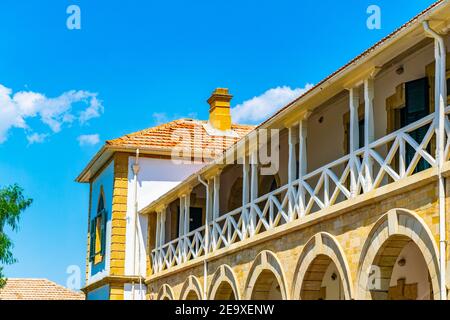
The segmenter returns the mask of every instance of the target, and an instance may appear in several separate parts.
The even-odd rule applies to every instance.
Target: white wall
[[[138,209],[140,210],[173,188],[189,176],[200,169],[205,164],[177,164],[167,159],[140,158],[139,161],[140,168],[138,176],[138,184],[137,193]],[[125,269],[125,275],[133,275],[133,267],[131,259],[133,254],[131,225],[132,227],[134,212],[134,176],[132,167],[135,162],[135,157],[129,157],[128,180],[127,217],[126,244]],[[136,249],[140,257],[138,271],[142,276],[146,276],[146,259],[147,229],[148,225],[146,216],[139,216],[140,238],[139,240],[140,244]]]
[[[338,271],[335,264],[331,262],[328,267],[323,277],[321,287],[326,287],[326,300],[340,300],[344,298],[342,280]],[[333,272],[337,277],[333,280],[332,278]]]
[[[418,284],[418,300],[426,300],[430,298],[430,286],[428,278],[429,275],[427,266],[422,254],[416,244],[410,241],[403,249],[399,255],[395,263],[392,274],[390,283],[390,287],[397,286],[398,279],[405,278],[405,284]],[[398,261],[403,258],[407,263],[403,266],[399,266]]]

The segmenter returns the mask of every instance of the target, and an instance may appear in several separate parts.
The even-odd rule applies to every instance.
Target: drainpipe
[[[208,211],[212,210],[211,209],[210,204],[210,192],[208,183],[203,180],[199,174],[198,179],[198,181],[205,186],[206,190],[206,204],[207,210],[205,216],[205,257],[203,265],[204,265],[203,289],[203,299],[207,301],[207,276],[208,272],[207,259],[206,257],[208,253],[209,245],[209,216]]]
[[[137,275],[136,261],[139,259],[136,257],[137,249],[137,245],[140,245],[137,240],[138,236],[137,232],[138,222],[138,200],[137,196],[138,186],[138,173],[140,168],[139,163],[139,149],[136,149],[135,163],[133,164],[132,168],[134,176],[134,209],[133,216],[134,222],[131,234],[133,235],[132,237],[133,257],[132,261],[133,269],[133,275]],[[133,280],[132,285],[132,295],[134,301],[135,299],[135,286]],[[142,284],[140,278],[139,282],[140,287],[140,291],[142,294]],[[138,265],[140,268],[140,264],[138,260]],[[140,272],[138,276],[140,277]]]
[[[423,25],[425,32],[435,40],[435,59],[436,69],[435,74],[436,78],[435,83],[435,108],[437,124],[436,137],[437,135],[437,147],[436,157],[438,169],[439,204],[439,220],[440,256],[440,294],[441,300],[447,300],[446,275],[446,246],[447,242],[446,235],[446,216],[445,199],[446,195],[445,188],[445,180],[442,174],[443,165],[445,160],[444,158],[445,120],[445,112],[447,96],[446,77],[446,52],[445,43],[443,37],[430,28],[428,21],[424,21]]]

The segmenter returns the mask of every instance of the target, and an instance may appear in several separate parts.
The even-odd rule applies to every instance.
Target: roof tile
[[[4,288],[0,290],[0,300],[85,300],[85,295],[82,293],[73,291],[46,279],[15,279],[12,278],[8,279]]]
[[[179,119],[157,126],[122,136],[116,139],[106,141],[106,145],[117,147],[149,149],[170,152],[175,150],[184,151],[190,151],[193,157],[199,151],[206,159],[205,155],[211,155],[213,158],[222,153],[229,147],[255,128],[254,126],[233,124],[231,129],[236,136],[224,135],[226,136],[212,136],[208,134],[204,127],[208,121],[185,119]]]

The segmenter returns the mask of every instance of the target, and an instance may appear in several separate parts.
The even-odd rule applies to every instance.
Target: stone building
[[[447,299],[448,266],[447,240],[449,233],[447,210],[449,198],[450,149],[447,89],[450,67],[447,55],[450,8],[449,1],[439,1],[319,83],[247,134],[230,144],[211,161],[193,170],[166,192],[151,196],[143,189],[138,198],[151,199],[139,206],[137,216],[146,225],[130,230],[141,238],[145,248],[130,261],[142,261],[139,275],[130,273],[126,282],[119,272],[109,290],[109,298],[128,299],[126,283],[139,281],[148,299]],[[215,137],[230,134],[229,105],[230,96],[226,90],[218,89],[209,101],[211,106],[210,126]],[[117,177],[112,191],[117,197],[112,200],[112,226],[124,223],[113,213],[126,211],[119,202]],[[137,161],[129,154],[126,164],[116,171],[132,182],[132,167]],[[121,263],[126,265],[129,257],[121,255]],[[129,233],[122,232],[123,241],[128,242]],[[94,184],[92,176],[83,178],[87,182]],[[112,266],[115,251],[110,252]]]

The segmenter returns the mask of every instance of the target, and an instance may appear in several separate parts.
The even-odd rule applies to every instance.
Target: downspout
[[[445,118],[445,112],[447,96],[446,79],[446,52],[445,43],[443,37],[430,28],[428,21],[424,21],[423,25],[425,32],[435,40],[435,56],[436,70],[435,74],[436,78],[435,82],[435,108],[437,124],[437,129],[436,133],[437,139],[437,150],[436,154],[438,170],[439,207],[439,239],[440,283],[440,294],[441,300],[447,300],[446,275],[446,246],[447,242],[446,231],[446,212],[445,203],[446,199],[445,180],[442,174],[442,171],[445,159],[444,160]]]
[[[207,208],[205,218],[205,257],[203,265],[204,269],[203,284],[203,299],[207,301],[207,284],[208,266],[207,257],[209,249],[209,211],[211,210],[210,201],[210,192],[208,183],[203,180],[199,174],[198,178],[199,182],[205,186],[206,190],[206,206]]]
[[[137,275],[136,268],[136,260],[138,260],[136,256],[137,251],[136,247],[138,243],[137,239],[138,237],[137,231],[138,221],[138,199],[137,195],[138,187],[138,173],[140,168],[139,163],[139,149],[136,149],[135,163],[133,164],[132,168],[134,176],[134,210],[133,215],[134,223],[132,231],[133,261],[132,259],[133,265],[133,275]],[[135,299],[135,286],[133,280],[132,285],[132,295],[134,301]],[[142,285],[139,273],[139,282],[141,293],[142,291]],[[140,262],[139,265],[140,267]]]

